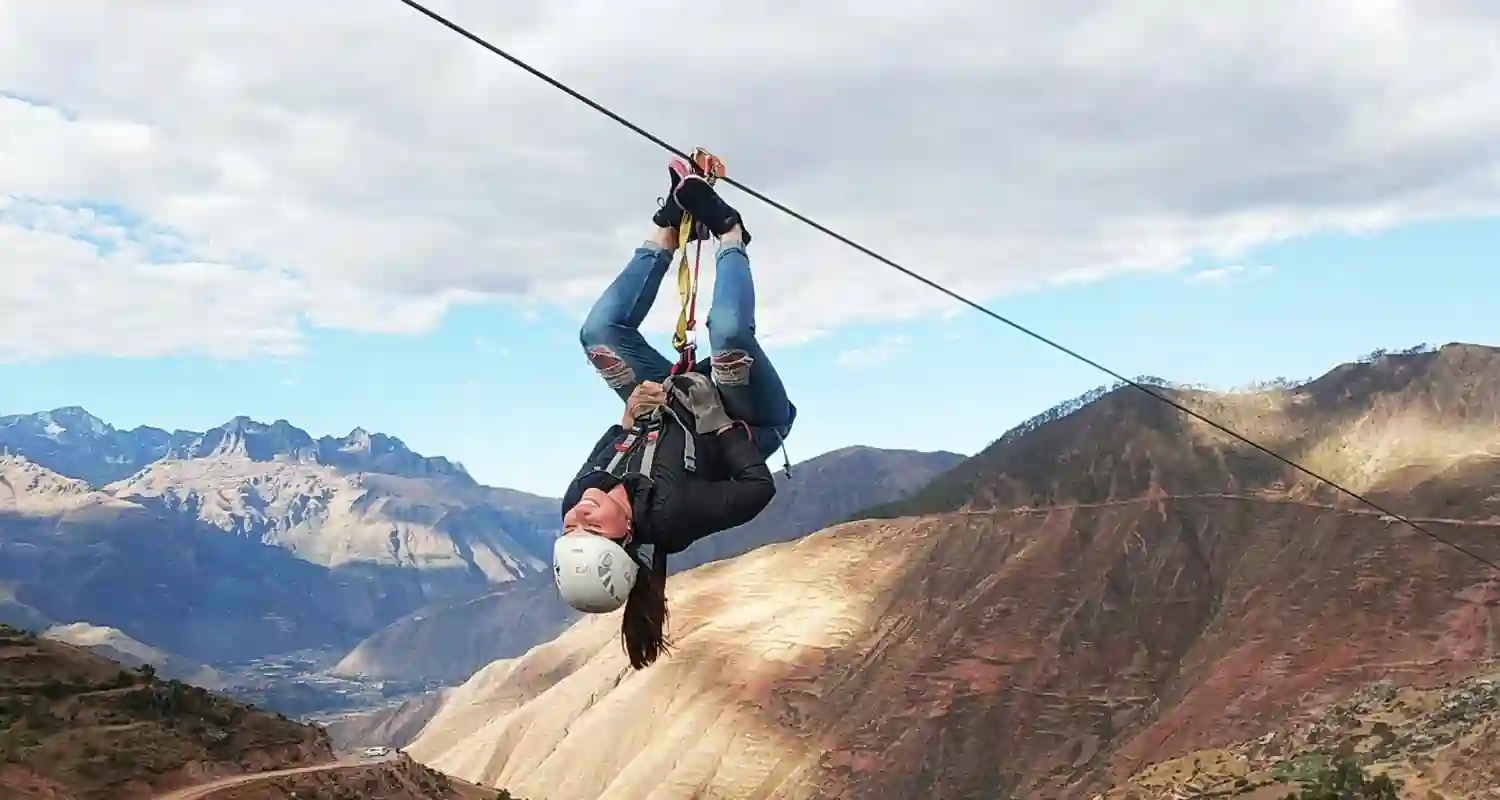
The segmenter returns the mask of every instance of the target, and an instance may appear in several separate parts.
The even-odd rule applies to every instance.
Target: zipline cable
[[[777,210],[1013,329],[1101,371],[1320,482],[1499,572],[1500,564],[1443,537],[1421,525],[1306,467],[1189,408],[1137,381],[1125,376],[950,289],[898,263],[778,202],[726,175],[718,179],[735,187]],[[563,92],[665,150],[687,161],[691,157],[659,137],[504,50],[413,0],[399,0],[404,4]]]

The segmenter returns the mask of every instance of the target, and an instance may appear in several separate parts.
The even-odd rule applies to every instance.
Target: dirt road
[[[345,756],[334,762],[288,769],[253,773],[231,776],[206,783],[180,789],[155,796],[154,800],[198,800],[216,791],[227,788],[289,775],[355,768],[395,761],[396,755],[394,751],[384,756],[376,757]]]

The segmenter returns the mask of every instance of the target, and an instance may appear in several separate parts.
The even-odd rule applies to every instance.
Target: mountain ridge
[[[1451,343],[1433,350],[1421,345],[1399,351],[1376,350],[1358,361],[1339,364],[1324,374],[1295,383],[1279,379],[1249,390],[1216,392],[1142,375],[1136,381],[1276,452],[1359,492],[1368,483],[1361,475],[1385,461],[1440,462],[1451,453],[1468,451],[1477,442],[1489,442],[1473,452],[1473,456],[1500,455],[1500,446],[1492,434],[1500,419],[1500,399],[1492,387],[1481,395],[1467,396],[1463,391],[1408,399],[1434,407],[1413,409],[1399,422],[1408,429],[1396,448],[1364,445],[1373,452],[1356,454],[1344,447],[1362,423],[1392,423],[1390,408],[1338,408],[1396,385],[1408,386],[1416,379],[1432,380],[1431,370],[1446,370],[1446,385],[1463,385],[1466,371],[1494,369],[1497,348],[1477,344]],[[1149,476],[1128,473],[1126,485],[1044,486],[1022,464],[1055,465],[1053,438],[1096,424],[1137,425],[1159,441],[1176,435],[1193,441],[1200,468],[1233,471],[1236,488],[1285,486],[1293,495],[1348,500],[1347,496],[1118,380],[1064,401],[1014,427],[944,477],[903,500],[866,509],[867,517],[890,518],[974,508],[1057,505],[1058,490],[1083,502],[1145,490]],[[1451,426],[1431,424],[1425,412],[1468,402],[1485,405],[1484,419],[1463,419],[1460,432]],[[1319,429],[1305,432],[1296,427],[1322,411],[1335,419],[1318,422]],[[1108,466],[1112,454],[1096,450],[1088,454]],[[1125,419],[1104,420],[1097,417],[1105,409]],[[1024,440],[1025,448],[1007,447]]]
[[[1313,482],[1297,480],[1277,463],[1133,390],[1110,393],[993,445],[876,518],[843,524],[675,576],[671,591],[674,652],[648,670],[633,673],[619,652],[613,615],[585,619],[518,658],[495,662],[449,694],[409,749],[413,757],[446,772],[545,800],[723,795],[746,798],[941,796],[1094,797],[1152,763],[1261,736],[1379,677],[1422,685],[1460,679],[1500,653],[1500,582],[1480,565]],[[1500,348],[1452,344],[1436,352],[1378,357],[1354,368],[1337,367],[1300,393],[1180,394],[1233,428],[1292,448],[1337,479],[1348,479],[1400,513],[1437,521],[1447,536],[1484,552],[1500,540]],[[583,757],[597,769],[571,769]]]
[[[324,435],[317,438],[282,418],[267,425],[242,414],[203,432],[180,429],[172,431],[144,425],[128,430],[118,429],[79,406],[67,406],[45,411],[0,416],[0,452],[13,451],[28,455],[35,462],[62,475],[84,480],[96,487],[128,478],[151,463],[168,459],[180,460],[236,454],[257,462],[281,458],[295,462],[319,464],[351,471],[369,471],[411,477],[447,477],[463,483],[479,485],[462,466],[442,456],[428,457],[411,450],[400,438],[381,433],[372,433],[358,426],[342,437]]]
[[[41,633],[41,638],[58,641],[96,654],[129,668],[135,668],[147,663],[163,678],[174,679],[209,690],[221,690],[225,685],[223,677],[210,667],[187,660],[137,641],[115,628],[97,626],[82,622],[51,626]]]
[[[205,665],[225,666],[281,650],[345,649],[337,673],[427,681],[431,674],[410,675],[410,642],[421,641],[423,654],[455,653],[414,622],[451,620],[472,655],[437,670],[446,680],[462,680],[484,663],[515,648],[492,649],[511,640],[523,651],[573,619],[552,590],[548,566],[551,542],[559,527],[558,500],[476,483],[465,473],[449,473],[446,460],[412,453],[398,438],[356,429],[343,439],[315,438],[284,420],[264,424],[242,415],[205,433],[137,427],[138,441],[78,406],[0,418],[1,473],[15,476],[11,506],[0,498],[0,560],[15,554],[0,570],[0,618],[42,630],[54,624],[91,623]],[[799,464],[795,479],[778,473],[782,496],[757,521],[695,546],[672,561],[675,571],[822,527],[827,506],[846,510],[911,489],[964,459],[960,454],[888,451],[856,445]],[[186,611],[172,615],[165,604],[110,602],[148,576]],[[193,575],[210,562],[223,572],[222,586],[208,586]],[[547,608],[512,610],[504,601],[509,594],[530,597]],[[386,675],[384,651],[397,653],[403,675]],[[159,558],[137,559],[170,542],[180,550]],[[48,587],[45,576],[65,567],[73,575]],[[295,606],[266,602],[267,595],[301,597]],[[127,476],[96,485],[86,479],[127,472]],[[261,599],[224,605],[242,592]],[[152,526],[163,526],[163,536],[147,538]],[[46,463],[68,467],[71,476],[50,469]]]
[[[551,540],[559,526],[555,499],[480,484],[453,461],[416,453],[397,437],[356,428],[346,437],[316,437],[282,419],[266,425],[243,414],[204,432],[141,427],[121,431],[79,406],[0,417],[0,562],[0,617],[36,628],[81,621],[119,629],[126,635],[204,663],[218,664],[260,653],[259,647],[348,647],[378,628],[425,604],[546,572]],[[208,611],[193,600],[228,595],[202,586],[176,599],[189,614],[170,614],[138,602],[133,613],[107,599],[154,568],[128,564],[127,546],[179,568],[199,558],[220,565],[231,593],[253,585],[304,593],[305,606],[254,622],[230,606],[218,606],[220,619],[251,627],[225,637],[198,619]],[[199,583],[189,574],[158,575],[157,584],[185,591]],[[47,575],[69,563],[62,585],[74,585],[72,596],[47,587]],[[319,574],[291,564],[282,554],[327,571]],[[178,542],[178,553],[155,553],[169,541]],[[146,533],[154,524],[165,534],[152,541]],[[75,585],[86,575],[94,588]]]

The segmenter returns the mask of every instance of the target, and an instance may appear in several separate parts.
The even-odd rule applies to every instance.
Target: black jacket
[[[680,552],[702,537],[746,523],[760,513],[774,497],[776,487],[770,471],[746,427],[739,423],[720,434],[696,435],[697,472],[686,472],[683,459],[686,430],[669,420],[662,427],[650,483],[626,480],[636,514],[634,524],[636,541],[655,545],[668,554]],[[607,491],[619,482],[605,470],[615,454],[615,444],[623,440],[628,431],[617,424],[604,433],[563,497],[562,510],[564,515],[589,487]],[[640,492],[650,492],[646,498],[639,497]]]

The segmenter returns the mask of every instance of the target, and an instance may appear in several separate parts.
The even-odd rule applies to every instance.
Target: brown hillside
[[[1454,343],[1434,352],[1382,356],[1370,362],[1345,364],[1299,387],[1255,392],[1221,393],[1157,386],[1153,390],[1355,491],[1400,492],[1407,484],[1474,461],[1500,458],[1500,348]],[[1127,385],[1104,394],[1102,389],[1063,403],[1014,429],[981,453],[910,497],[870,511],[873,515],[892,517],[940,513],[966,508],[1012,508],[1132,498],[1150,492],[1246,491],[1283,485],[1296,496],[1315,496],[1345,505],[1348,497]]]
[[[331,760],[332,750],[322,730],[240,705],[193,686],[157,679],[148,672],[122,670],[121,665],[80,649],[0,625],[0,796],[65,800],[150,798],[155,791],[195,783],[213,776],[282,768]]]
[[[1106,395],[1081,410],[1008,437],[922,492],[911,505],[940,511],[925,517],[852,523],[673,577],[670,588],[677,652],[646,671],[631,672],[619,649],[615,615],[583,620],[553,642],[482,671],[453,694],[408,751],[434,768],[541,800],[659,798],[1094,797],[1158,761],[1263,735],[1376,679],[1421,686],[1467,676],[1500,654],[1500,576],[1422,535],[1341,500],[1132,390]],[[1300,389],[1239,395],[1175,392],[1234,427],[1272,440],[1331,476],[1374,491],[1445,536],[1500,559],[1500,351],[1453,345],[1440,351],[1343,367]]]
[[[393,706],[369,712],[359,712],[328,720],[324,725],[336,747],[345,748],[356,748],[368,746],[406,747],[418,736],[427,723],[441,708],[446,698],[457,687],[445,687],[406,699]]]
[[[1105,800],[1142,800],[1159,797],[1219,797],[1243,800],[1282,800],[1307,779],[1328,768],[1344,754],[1355,753],[1369,775],[1384,775],[1399,783],[1403,797],[1439,800],[1493,797],[1500,784],[1500,672],[1431,689],[1399,688],[1392,682],[1378,681],[1281,729],[1225,747],[1194,751],[1147,767],[1107,795]]]

